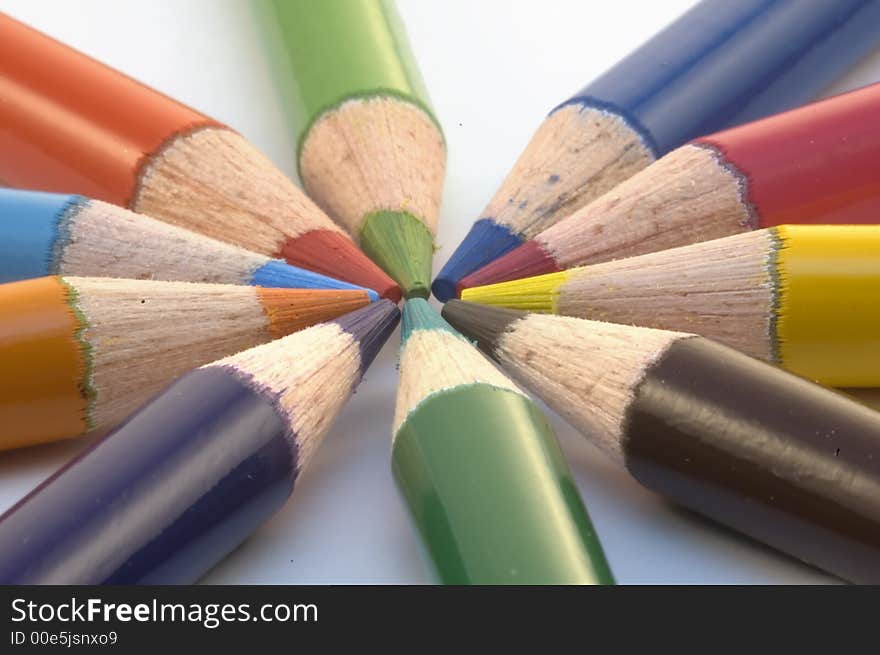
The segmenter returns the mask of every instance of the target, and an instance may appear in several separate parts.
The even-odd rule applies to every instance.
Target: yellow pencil
[[[655,253],[508,282],[466,289],[462,293],[463,300],[513,308],[696,333],[726,343],[751,355],[777,363],[790,370],[828,385],[874,387],[880,383],[880,226],[826,226],[786,225],[732,236]]]

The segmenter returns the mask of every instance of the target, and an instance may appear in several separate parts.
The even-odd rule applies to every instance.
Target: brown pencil
[[[876,456],[880,435],[880,414],[844,396],[714,342],[691,334],[523,312],[453,300],[443,308],[445,318],[499,362],[516,380],[533,391],[629,471],[641,484],[695,511],[851,582],[880,583],[880,457]]]

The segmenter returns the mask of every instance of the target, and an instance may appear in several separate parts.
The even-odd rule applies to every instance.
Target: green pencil
[[[399,387],[393,432],[392,469],[443,583],[451,584],[613,584],[613,578],[596,535],[550,425],[534,403],[421,299],[412,299],[404,307]]]
[[[308,194],[357,239],[365,252],[399,283],[407,297],[427,297],[430,292],[431,265],[438,212],[445,169],[445,145],[440,127],[428,106],[427,96],[393,5],[379,0],[271,0],[269,20],[281,65],[278,72],[286,87],[299,140],[297,161],[301,178]]]

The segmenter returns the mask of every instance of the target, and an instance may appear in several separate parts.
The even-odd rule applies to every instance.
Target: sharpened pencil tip
[[[462,278],[486,265],[521,245],[523,241],[521,236],[513,232],[506,226],[497,224],[492,218],[483,218],[476,221],[465,238],[453,253],[432,284],[432,292],[443,303],[457,296],[457,286]]]
[[[454,328],[470,339],[476,341],[479,348],[491,356],[500,338],[512,323],[527,315],[526,312],[497,307],[493,307],[457,300],[451,300],[443,306],[442,315]]]

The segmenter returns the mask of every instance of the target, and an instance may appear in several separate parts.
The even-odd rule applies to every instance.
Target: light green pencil
[[[293,106],[294,127],[298,134],[298,163],[300,176],[308,194],[357,239],[365,252],[399,283],[407,297],[427,297],[430,292],[431,263],[445,167],[445,145],[440,127],[428,106],[427,97],[398,17],[391,3],[378,0],[271,0],[267,17],[279,63],[278,70]]]

